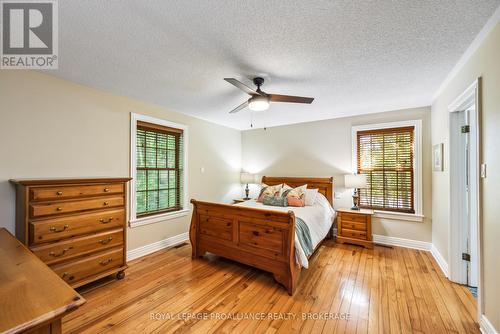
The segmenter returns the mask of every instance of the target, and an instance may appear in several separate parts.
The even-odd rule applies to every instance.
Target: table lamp
[[[242,184],[246,184],[245,193],[245,198],[242,199],[247,200],[249,200],[250,199],[249,194],[249,189],[248,184],[254,183],[255,181],[255,175],[246,172],[242,172],[240,178],[240,180]]]
[[[350,208],[353,210],[359,210],[359,194],[358,189],[361,189],[368,188],[367,179],[366,175],[364,174],[347,174],[344,176],[345,182],[345,188],[352,189],[354,189],[352,197],[353,199],[353,206]]]

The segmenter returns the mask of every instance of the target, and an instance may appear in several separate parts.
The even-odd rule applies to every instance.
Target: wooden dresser
[[[348,243],[360,245],[371,249],[373,248],[373,244],[371,219],[374,211],[370,209],[366,209],[354,210],[341,208],[337,210],[337,241],[340,243]]]
[[[61,318],[86,302],[81,296],[56,275],[41,261],[16,239],[5,228],[0,228],[0,328],[0,333],[61,334]]]
[[[93,179],[51,179],[11,180],[16,186],[16,237],[65,281],[75,288],[109,275],[116,274],[118,279],[123,278],[126,265],[126,185],[130,178],[97,178]]]

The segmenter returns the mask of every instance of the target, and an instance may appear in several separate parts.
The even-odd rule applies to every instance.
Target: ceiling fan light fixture
[[[257,77],[253,79],[253,82],[257,87],[256,91],[234,78],[224,78],[224,80],[246,93],[251,96],[250,98],[229,112],[231,114],[236,113],[248,107],[252,111],[263,111],[268,109],[271,101],[272,103],[279,102],[294,103],[311,104],[315,98],[298,96],[274,94],[268,94],[261,90],[264,80],[262,77]]]
[[[268,109],[269,107],[269,97],[263,96],[254,96],[248,100],[249,104],[248,106],[250,110],[255,111],[263,111]]]

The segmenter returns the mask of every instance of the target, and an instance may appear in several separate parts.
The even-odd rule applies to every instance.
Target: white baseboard
[[[421,241],[401,238],[385,236],[381,235],[373,235],[373,239],[374,243],[392,246],[396,246],[415,249],[421,250],[430,251],[445,276],[448,277],[448,263],[437,249],[432,243],[428,242]]]
[[[481,317],[479,325],[480,325],[480,329],[481,333],[486,334],[499,334],[499,330],[498,332],[491,323],[486,317],[483,313],[483,315],[481,315]]]
[[[373,234],[373,239],[374,243],[392,246],[396,246],[409,248],[430,251],[432,244],[428,242],[421,241],[401,238],[386,236]]]
[[[448,264],[446,260],[445,259],[434,245],[432,245],[431,249],[431,253],[441,269],[445,276],[446,277],[450,276],[449,275],[448,268]]]
[[[127,261],[130,261],[146,255],[150,254],[159,250],[179,244],[188,240],[189,238],[188,232],[186,232],[181,234],[158,241],[132,250],[127,251]]]

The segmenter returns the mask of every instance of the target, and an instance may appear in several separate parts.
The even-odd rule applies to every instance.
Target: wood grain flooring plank
[[[432,278],[437,290],[442,298],[446,307],[447,308],[456,328],[459,333],[471,333],[478,332],[478,326],[476,320],[477,315],[475,307],[472,311],[465,306],[462,302],[462,300],[456,293],[454,286],[461,286],[455,283],[450,282],[444,275],[430,253],[424,254],[427,258],[426,264],[428,267],[430,272],[433,273]],[[465,291],[473,298],[469,291]]]
[[[330,314],[347,314],[350,308],[355,283],[363,249],[364,248],[358,247],[353,249],[351,259],[346,261],[351,262],[348,270],[346,272],[346,277],[340,283],[340,288],[328,312]],[[335,332],[339,328],[342,332],[347,321],[338,318],[334,318],[327,321],[322,321],[324,324],[323,331],[329,333]]]
[[[479,333],[476,317],[476,301],[466,288],[448,281],[429,252],[397,247],[392,248],[376,246],[373,251],[350,245],[339,245],[330,239],[322,245],[310,260],[310,268],[303,270],[294,296],[289,296],[284,288],[275,282],[271,274],[212,255],[192,261],[190,245],[185,245],[160,251],[130,262],[125,279],[82,291],[87,303],[63,319],[63,333],[253,333],[425,333]],[[350,314],[350,319],[328,319],[331,314]],[[166,319],[154,319],[155,315],[183,315]],[[251,319],[257,314],[266,314],[263,318]],[[281,315],[272,319],[268,314]]]

